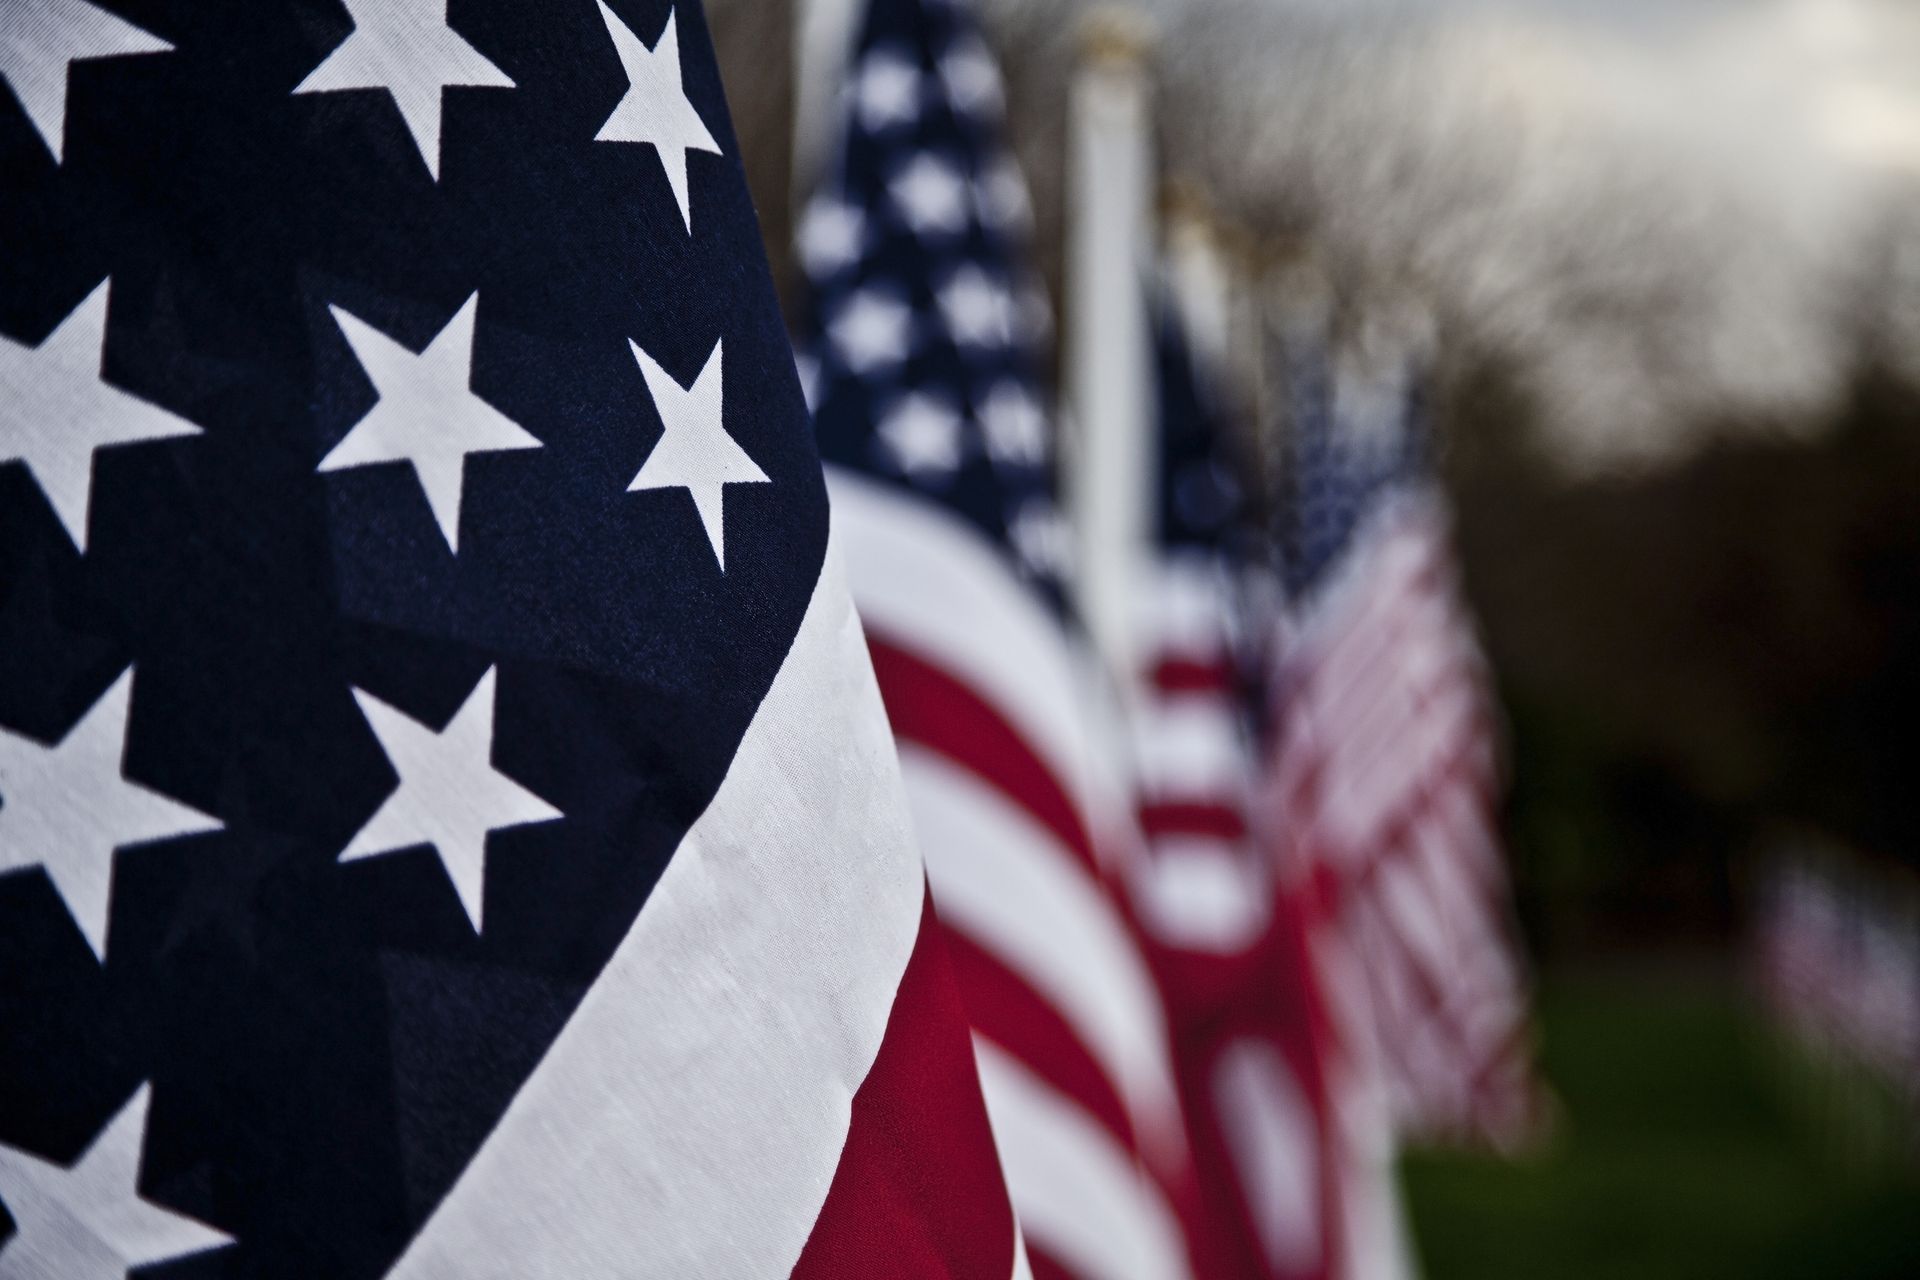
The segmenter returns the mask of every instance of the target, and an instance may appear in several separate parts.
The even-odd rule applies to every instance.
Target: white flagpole
[[[1170,183],[1164,205],[1164,234],[1171,289],[1188,340],[1197,356],[1217,375],[1226,375],[1231,368],[1234,299],[1228,260],[1215,217],[1202,196],[1186,183]]]
[[[1063,490],[1076,541],[1076,592],[1082,618],[1109,669],[1126,689],[1133,669],[1132,594],[1145,556],[1151,480],[1149,467],[1152,411],[1151,344],[1145,293],[1150,264],[1152,164],[1144,24],[1125,10],[1104,10],[1090,20],[1070,99],[1066,275],[1067,405],[1071,417],[1063,441]]]
[[[793,26],[795,74],[792,168],[792,202],[796,216],[804,211],[825,166],[830,162],[838,116],[836,99],[853,70],[849,61],[866,0],[795,0]]]

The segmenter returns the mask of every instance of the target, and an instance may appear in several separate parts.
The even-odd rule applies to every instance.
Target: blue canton
[[[1043,584],[1056,584],[1066,556],[1065,533],[1054,497],[1053,434],[1040,383],[1050,328],[1045,301],[1025,262],[1030,218],[1026,186],[1002,140],[1002,88],[996,64],[962,0],[872,0],[845,80],[846,129],[834,164],[803,216],[797,246],[812,292],[800,359],[823,459],[900,485],[944,506],[1008,549],[1024,572]]]
[[[804,618],[826,554],[827,499],[698,0],[100,0],[7,0],[0,10],[0,1197],[0,1274],[369,1279],[386,1274],[555,1042],[719,787]],[[58,1199],[75,1182],[122,1197],[91,1227]]]
[[[1248,533],[1254,505],[1246,483],[1247,463],[1232,429],[1218,379],[1192,347],[1170,298],[1162,296],[1153,305],[1158,434],[1158,485],[1155,533],[1163,550],[1190,549],[1238,559],[1250,554]]]
[[[1343,392],[1326,345],[1307,342],[1285,354],[1283,366],[1288,419],[1283,456],[1284,471],[1274,520],[1288,598],[1305,600],[1329,580],[1363,522],[1393,489],[1420,474],[1427,457],[1423,399],[1418,379],[1402,367],[1388,394],[1367,396],[1364,406]]]

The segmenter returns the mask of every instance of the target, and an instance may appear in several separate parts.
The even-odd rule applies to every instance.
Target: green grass
[[[1920,1181],[1895,1108],[1863,1087],[1824,1091],[1810,1085],[1811,1067],[1782,1053],[1731,991],[1699,981],[1591,980],[1547,982],[1539,1003],[1545,1071],[1564,1109],[1557,1136],[1542,1153],[1514,1163],[1456,1154],[1409,1153],[1402,1166],[1413,1230],[1428,1280],[1496,1280],[1507,1276],[1564,1280],[1716,1280],[1722,1278],[1865,1280],[1920,1277]]]

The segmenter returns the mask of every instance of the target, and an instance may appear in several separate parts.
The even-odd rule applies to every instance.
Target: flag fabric
[[[1170,303],[1155,308],[1156,447],[1152,552],[1138,585],[1135,652],[1142,657],[1132,709],[1144,856],[1129,878],[1169,1011],[1205,1219],[1206,1275],[1295,1278],[1332,1275],[1337,1200],[1321,1054],[1323,1016],[1311,980],[1293,882],[1271,864],[1271,844],[1256,826],[1258,751],[1252,717],[1258,558],[1246,459],[1226,420],[1215,382],[1185,340],[1180,315]]]
[[[828,503],[698,1],[14,0],[0,20],[0,794],[0,1275],[55,1280],[165,1273],[175,1277],[1002,1277],[1027,1274],[867,653],[829,532]]]
[[[1140,897],[1154,935],[1179,941],[1197,953],[1229,954],[1257,938],[1268,917],[1268,877],[1249,840],[1250,800],[1256,772],[1247,689],[1247,576],[1253,568],[1244,538],[1248,509],[1244,466],[1169,304],[1154,300],[1155,477],[1149,561],[1142,568],[1134,625],[1141,664],[1133,730],[1141,827],[1155,856],[1147,863],[1154,891]]]
[[[1366,367],[1353,362],[1310,382],[1331,397],[1324,407],[1298,406],[1292,431],[1287,513],[1289,610],[1272,691],[1277,709],[1273,772],[1287,854],[1313,881],[1311,939],[1337,1033],[1337,1055],[1376,1092],[1397,1135],[1510,1145],[1524,1138],[1537,1117],[1523,986],[1507,923],[1507,888],[1495,830],[1497,787],[1496,730],[1485,666],[1459,591],[1444,500],[1428,478],[1416,362],[1401,356]]]
[[[1064,532],[1053,496],[1053,434],[1038,382],[1047,324],[1025,266],[1026,188],[1002,142],[1000,76],[965,4],[949,0],[871,0],[851,53],[837,156],[801,218],[797,247],[812,289],[800,354],[851,580],[902,757],[910,805],[972,1023],[989,1110],[1036,1276],[1152,1280],[1189,1274],[1184,1227],[1190,1168],[1163,1007],[1117,881],[1112,828],[1131,825],[1123,775],[1096,729],[1087,662],[1061,604]]]

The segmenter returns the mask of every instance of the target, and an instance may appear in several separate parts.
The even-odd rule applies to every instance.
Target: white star
[[[57,163],[62,161],[69,67],[74,61],[172,51],[173,45],[84,0],[17,0],[8,6],[6,30],[0,32],[0,79],[6,82]]]
[[[435,181],[440,173],[443,95],[446,86],[514,88],[514,81],[449,26],[446,20],[447,0],[344,0],[355,28],[292,92],[296,94],[375,89],[389,92]]]
[[[921,73],[917,66],[900,55],[889,51],[876,51],[868,54],[861,64],[854,85],[856,109],[863,127],[870,133],[877,133],[895,124],[908,123],[917,118],[921,108]]]
[[[17,1234],[0,1247],[0,1276],[33,1280],[124,1280],[130,1270],[182,1258],[232,1243],[232,1237],[140,1197],[138,1187],[151,1086],[143,1083],[70,1168],[64,1167],[0,1143],[0,1196],[17,1225]]]
[[[82,717],[57,745],[50,747],[0,729],[0,875],[43,866],[98,959],[105,961],[115,852],[118,848],[220,829],[223,823],[124,777],[123,759],[133,678],[131,667]]]
[[[35,348],[0,337],[0,464],[23,459],[79,550],[86,551],[95,450],[201,433],[196,425],[102,380],[110,282],[103,282]]]
[[[1028,501],[1009,522],[1008,533],[1020,562],[1033,571],[1064,576],[1073,562],[1072,532],[1064,517],[1050,501],[1041,498]]]
[[[1009,378],[996,383],[978,409],[979,425],[987,438],[987,450],[997,462],[1019,462],[1028,466],[1037,466],[1046,460],[1046,415],[1031,391]]]
[[[922,151],[889,182],[889,191],[907,226],[920,236],[951,235],[966,230],[969,212],[969,186],[958,170],[949,162]]]
[[[923,392],[911,392],[902,397],[884,416],[876,429],[902,471],[917,478],[948,476],[960,465],[963,421],[949,401]]]
[[[1000,75],[991,53],[976,35],[957,39],[940,59],[939,68],[952,109],[962,114],[989,117],[997,117],[1002,109],[1004,93]]]
[[[1012,339],[1015,317],[1015,301],[1005,285],[974,264],[967,263],[954,272],[939,292],[937,299],[954,341],[963,346],[992,348],[1006,345]]]
[[[1016,381],[1004,380],[996,385],[977,409],[989,453],[996,461],[1036,466],[1045,461],[1047,450],[1047,422],[1045,414],[1031,392]]]
[[[1003,154],[991,162],[974,184],[974,201],[981,221],[987,227],[1004,232],[1023,232],[1030,228],[1032,217],[1030,197],[1023,177],[1012,158]]]
[[[661,37],[651,51],[602,1],[600,10],[631,86],[596,135],[595,141],[648,144],[655,148],[689,234],[691,219],[687,153],[696,150],[719,154],[721,150],[683,90],[675,13],[670,9]]]
[[[339,307],[329,308],[379,395],[376,402],[323,459],[317,469],[324,472],[399,461],[411,464],[449,547],[457,552],[465,460],[468,454],[542,447],[540,441],[470,390],[477,296],[476,292],[418,355]]]
[[[912,312],[905,302],[889,293],[870,287],[859,290],[844,304],[827,324],[828,334],[847,366],[857,374],[864,374],[884,366],[897,364],[906,360],[912,337]]]
[[[822,196],[810,202],[802,220],[797,238],[799,251],[808,274],[816,280],[826,279],[859,259],[865,244],[865,214],[859,207],[834,197]]]
[[[628,492],[681,486],[689,491],[719,566],[724,570],[723,489],[728,484],[771,482],[761,469],[723,428],[722,344],[718,341],[692,386],[685,389],[638,345],[630,342],[665,430],[628,488]]]
[[[492,766],[496,671],[491,667],[443,730],[435,731],[356,687],[353,693],[400,779],[397,786],[341,853],[340,862],[400,852],[426,843],[433,846],[476,933],[481,929],[486,837],[493,830],[563,818],[563,813]]]

